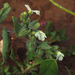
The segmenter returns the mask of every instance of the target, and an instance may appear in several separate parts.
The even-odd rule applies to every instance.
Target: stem
[[[25,69],[26,73],[29,69],[42,63],[43,62],[40,62],[36,64],[35,63],[31,66],[30,66]]]
[[[49,0],[51,3],[63,10],[73,15],[75,15],[75,13],[63,7],[52,0]]]
[[[71,75],[71,73],[69,69],[65,66],[66,69],[69,75]]]
[[[14,59],[13,59],[10,57],[21,69],[22,73],[24,71],[23,66]]]

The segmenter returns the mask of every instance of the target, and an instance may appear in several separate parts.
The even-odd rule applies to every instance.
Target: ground
[[[66,12],[65,12],[59,8],[50,3],[49,0],[0,0],[0,8],[2,8],[4,3],[7,2],[9,3],[11,7],[11,11],[5,20],[1,25],[1,27],[6,27],[4,28],[12,29],[14,28],[12,20],[12,16],[14,16],[18,18],[19,20],[19,16],[21,12],[27,11],[27,9],[23,6],[26,4],[30,5],[31,8],[34,9],[40,10],[41,14],[40,16],[36,16],[36,15],[35,13],[32,17],[31,15],[32,20],[38,19],[40,23],[41,22],[46,21],[50,21],[52,26],[54,27],[54,31],[55,30],[65,29],[66,33],[66,36],[70,38],[68,41],[64,41],[59,44],[61,46],[69,47],[67,46],[71,45],[75,45],[75,34],[74,36],[75,30],[75,16],[72,15]],[[64,62],[58,62],[59,68],[59,75],[68,75],[68,74],[64,66],[67,66],[71,71],[72,75],[75,75],[75,70],[74,72],[75,68],[75,56],[71,56],[69,57],[65,57],[63,61]],[[58,3],[64,7],[74,12],[75,12],[75,0],[53,0]],[[0,29],[0,40],[2,39],[2,35],[1,37],[2,32]],[[14,36],[14,34],[11,35]]]

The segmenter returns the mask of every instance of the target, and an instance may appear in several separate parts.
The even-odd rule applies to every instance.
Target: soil
[[[52,26],[54,27],[54,31],[55,30],[65,29],[66,33],[66,36],[70,38],[68,41],[64,41],[60,43],[58,43],[59,46],[63,46],[68,47],[70,45],[75,45],[75,34],[74,36],[75,30],[75,16],[72,15],[66,12],[65,12],[59,8],[50,3],[49,0],[0,0],[0,9],[2,8],[4,3],[7,2],[10,4],[11,8],[11,10],[7,17],[1,25],[1,27],[7,28],[10,29],[14,29],[13,23],[12,20],[12,16],[14,16],[18,18],[19,20],[19,15],[22,14],[20,13],[28,10],[23,6],[26,4],[30,5],[31,8],[34,9],[40,10],[41,14],[40,16],[36,16],[36,14],[35,14],[32,16],[31,17],[32,20],[38,19],[40,21],[38,22],[50,21]],[[62,62],[58,62],[59,70],[59,71],[58,75],[68,75],[68,73],[65,67],[66,66],[67,66],[69,70],[70,70],[72,75],[75,75],[75,56],[71,56],[69,57],[65,57],[63,61]],[[11,34],[12,38],[13,36],[15,40],[13,41],[15,42],[14,47],[16,48],[14,48],[16,52],[15,51],[17,58],[21,56],[23,53],[24,51],[25,53],[24,49],[25,51],[25,40],[27,40],[23,38],[19,38],[15,37],[15,34]],[[75,0],[53,0],[58,3],[64,7],[74,12],[75,12]],[[6,64],[14,65],[16,63],[12,62],[14,63],[9,63],[11,62],[10,58],[8,61],[10,61]],[[0,41],[2,38],[2,32],[0,29]],[[2,61],[2,56],[0,52],[0,58]],[[23,51],[22,53],[21,53],[20,49],[21,50]],[[22,54],[21,55],[18,56],[18,54]],[[18,52],[16,51],[19,50]],[[22,56],[21,58],[23,58]],[[22,59],[21,61],[23,61]],[[42,30],[42,27],[41,28]]]

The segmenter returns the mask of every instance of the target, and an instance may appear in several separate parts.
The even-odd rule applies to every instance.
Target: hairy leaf
[[[5,29],[3,29],[3,34],[2,32],[3,40],[3,54],[2,52],[3,58],[3,62],[4,64],[7,58],[8,54],[7,54],[9,50],[8,48],[9,42],[8,35]]]
[[[20,72],[19,71],[14,65],[13,68],[14,73]]]
[[[31,28],[39,21],[37,20],[34,21],[29,24],[29,28]]]
[[[0,11],[0,25],[2,23],[11,9],[8,3],[5,3],[4,6]]]
[[[16,17],[12,17],[14,25],[14,30],[16,34],[17,37],[18,35],[18,34],[22,27],[20,23],[19,23],[17,18]]]
[[[32,72],[32,75],[39,75],[35,72]]]
[[[38,48],[45,49],[51,49],[53,47],[51,47],[45,42],[41,42],[39,46],[38,47]]]
[[[55,45],[51,47],[53,48],[50,50],[56,50],[60,47],[59,46]]]
[[[9,66],[6,66],[4,69],[5,74],[7,71],[8,73],[9,67]]]
[[[36,23],[39,21],[37,20],[34,21],[29,24],[29,28],[35,30],[39,28],[40,27],[40,23]]]
[[[57,75],[58,71],[58,69],[56,61],[53,59],[51,60],[45,60],[45,61],[41,63],[40,68],[40,75]]]
[[[30,32],[24,28],[23,28],[19,31],[18,36],[21,37],[22,37],[28,34]]]
[[[46,56],[46,58],[51,59],[52,59],[52,54],[54,53],[50,50],[45,50]]]
[[[45,52],[41,49],[37,49],[36,52],[37,57],[42,57],[44,53]]]

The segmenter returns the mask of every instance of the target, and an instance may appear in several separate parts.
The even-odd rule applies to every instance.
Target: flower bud
[[[30,14],[32,14],[32,11],[30,10],[27,12]]]
[[[27,13],[25,11],[24,13],[25,17]]]
[[[35,35],[35,32],[33,30],[32,35]]]

